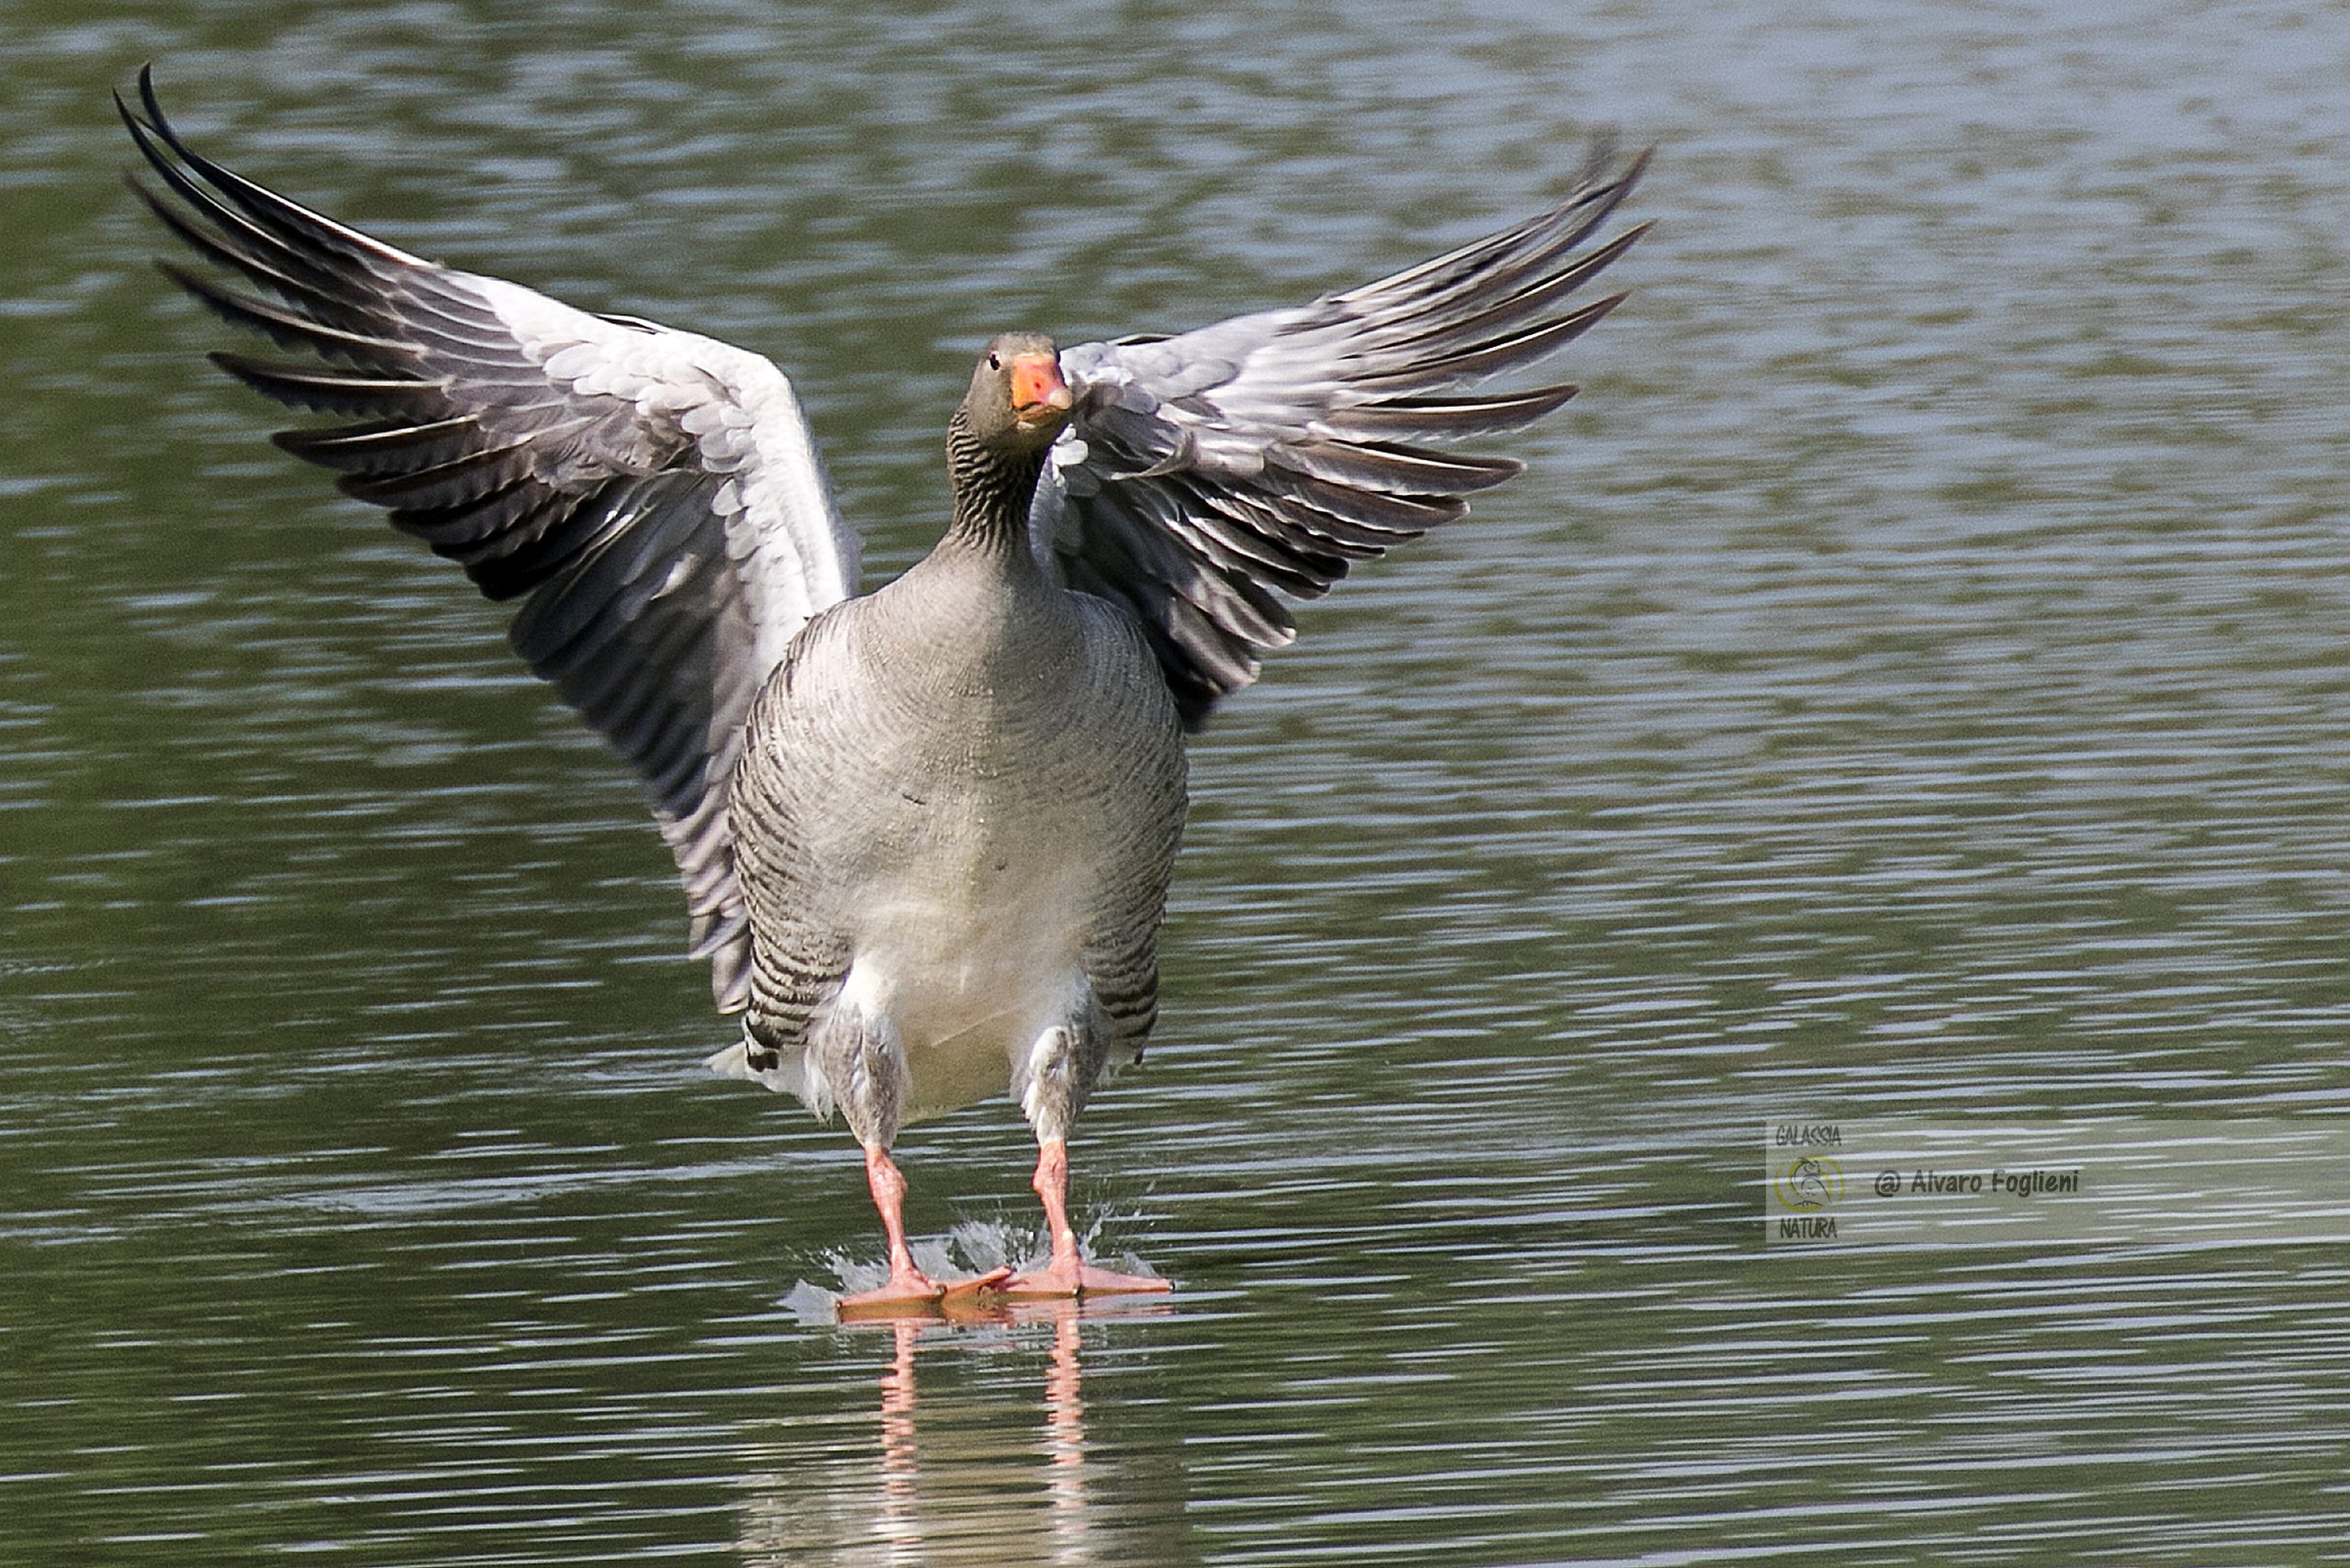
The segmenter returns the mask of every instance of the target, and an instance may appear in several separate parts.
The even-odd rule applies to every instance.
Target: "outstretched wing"
[[[1144,624],[1189,727],[1197,728],[1216,701],[1255,679],[1260,653],[1292,642],[1294,623],[1271,589],[1304,599],[1322,595],[1358,561],[1375,557],[1466,511],[1466,495],[1508,479],[1523,465],[1507,458],[1449,454],[1416,443],[1511,431],[1552,411],[1578,390],[1565,384],[1490,394],[1460,393],[1465,385],[1533,364],[1570,342],[1621,302],[1619,294],[1576,305],[1571,297],[1646,231],[1640,224],[1588,251],[1581,248],[1627,196],[1647,164],[1645,152],[1623,167],[1599,152],[1568,198],[1550,211],[1387,278],[1294,308],[1251,314],[1174,337],[1080,345],[1062,352],[1063,371],[1079,394],[1070,427],[1057,445],[1030,520],[1035,546],[1072,587],[1123,603]]]
[[[440,267],[308,210],[191,151],[170,127],[142,69],[139,112],[116,103],[162,190],[130,182],[163,223],[202,257],[257,286],[252,294],[164,262],[165,273],[227,320],[317,357],[298,364],[213,354],[220,368],[287,406],[355,418],[356,423],[280,433],[279,446],[341,474],[344,491],[390,510],[392,522],[459,564],[491,599],[521,601],[509,633],[514,647],[634,768],[679,868],[690,908],[692,953],[711,958],[717,1002],[731,1012],[748,1000],[750,939],[736,873],[726,798],[749,702],[807,618],[853,591],[858,550],[832,505],[803,413],[787,379],[768,360],[715,341],[632,319],[593,316],[513,284]]]

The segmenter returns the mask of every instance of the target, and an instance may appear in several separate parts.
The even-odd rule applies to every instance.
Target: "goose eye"
[[[987,365],[991,370],[1001,370],[1001,364],[999,356],[996,353],[991,351],[987,356]]]

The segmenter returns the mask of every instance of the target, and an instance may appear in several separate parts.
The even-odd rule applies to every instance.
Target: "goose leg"
[[[1051,1260],[1042,1270],[1024,1271],[992,1287],[1004,1295],[1028,1297],[1076,1296],[1085,1294],[1162,1293],[1172,1290],[1172,1282],[1160,1277],[1127,1274],[1099,1268],[1085,1261],[1067,1210],[1068,1158],[1066,1141],[1058,1137],[1040,1138],[1040,1154],[1032,1183],[1045,1207],[1051,1240]]]
[[[840,1298],[839,1310],[851,1315],[922,1308],[1000,1287],[1013,1271],[1007,1265],[968,1280],[943,1284],[929,1278],[912,1260],[902,1218],[902,1205],[907,1185],[886,1148],[875,1142],[865,1145],[868,1184],[887,1238],[890,1278],[882,1286]]]
[[[890,1275],[884,1285],[842,1297],[837,1307],[845,1316],[926,1309],[945,1300],[994,1288],[1012,1272],[1007,1267],[950,1285],[933,1281],[913,1262],[901,1214],[908,1183],[890,1155],[909,1080],[897,1032],[885,1016],[842,1008],[820,1024],[812,1050],[864,1151],[869,1190],[887,1238]]]
[[[887,1238],[890,1280],[880,1287],[842,1297],[838,1306],[845,1311],[922,1305],[940,1300],[946,1287],[929,1279],[912,1260],[901,1215],[907,1182],[884,1147],[878,1143],[867,1143],[865,1152],[868,1185]]]

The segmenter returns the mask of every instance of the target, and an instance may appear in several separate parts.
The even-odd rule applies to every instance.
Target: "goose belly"
[[[912,1081],[904,1120],[939,1114],[1005,1091],[1016,1058],[1024,1056],[1041,1034],[1080,1005],[1085,981],[1079,958],[1084,942],[1085,879],[1065,868],[1019,868],[1013,857],[965,842],[979,855],[942,853],[905,864],[893,876],[870,878],[849,920],[850,965],[834,1004],[889,1019],[905,1054]]]

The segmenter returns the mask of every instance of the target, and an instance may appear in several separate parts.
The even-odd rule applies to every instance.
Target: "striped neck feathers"
[[[1027,451],[1007,451],[983,441],[971,430],[967,411],[958,406],[950,420],[946,445],[955,509],[946,539],[995,551],[1013,549],[1029,554],[1028,516],[1050,443]]]

